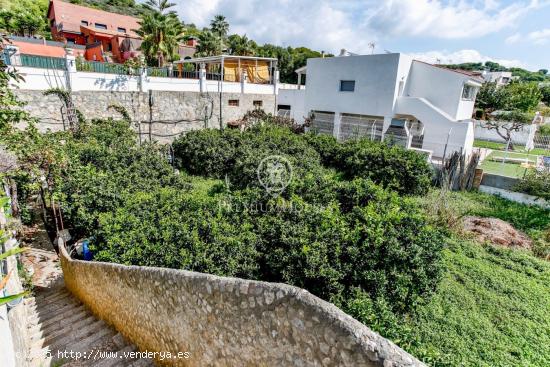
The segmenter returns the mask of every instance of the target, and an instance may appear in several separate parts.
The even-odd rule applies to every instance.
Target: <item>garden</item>
[[[139,145],[128,121],[103,120],[88,122],[82,120],[75,131],[33,135],[31,149],[24,149],[27,160],[40,167],[43,177],[30,170],[20,170],[14,177],[19,184],[20,202],[26,202],[33,192],[42,190],[45,204],[50,208],[50,230],[68,230],[74,240],[88,237],[95,261],[173,268],[297,285],[332,303],[425,362],[437,366],[472,366],[543,365],[550,356],[550,322],[546,314],[550,306],[550,264],[541,258],[549,256],[550,212],[478,193],[452,193],[432,187],[433,170],[423,157],[412,151],[365,140],[352,140],[341,144],[329,136],[295,132],[286,127],[265,123],[242,132],[230,129],[193,131],[173,142],[173,156],[164,146],[148,143]],[[478,243],[455,225],[465,214],[504,219],[536,240],[532,251],[512,250]],[[282,192],[269,192],[258,178],[258,169],[265,157],[283,157],[292,170],[292,178]],[[30,221],[32,216],[22,204],[21,217]]]

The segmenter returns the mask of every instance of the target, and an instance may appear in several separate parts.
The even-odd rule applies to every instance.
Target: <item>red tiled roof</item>
[[[57,46],[46,45],[37,43],[32,43],[20,41],[12,41],[11,43],[19,48],[20,54],[24,54],[41,56],[56,57],[61,58],[66,56],[65,48]],[[83,50],[78,50],[74,49],[75,54],[83,54]]]
[[[138,37],[134,30],[139,29],[139,19],[133,17],[104,11],[81,6],[58,0],[51,0],[49,5],[48,16],[49,19],[55,19],[56,24],[62,24],[62,31],[76,33],[80,33],[81,21],[87,21],[90,27],[94,27],[95,22],[107,26],[107,30],[102,30],[98,29],[98,31],[103,31],[118,32],[118,28],[124,28],[130,37]],[[119,34],[124,35],[121,31]]]

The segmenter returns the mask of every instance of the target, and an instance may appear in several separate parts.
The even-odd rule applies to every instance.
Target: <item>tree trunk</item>
[[[17,185],[14,179],[9,177],[8,182],[9,180],[9,186],[11,197],[11,209],[13,218],[18,219],[20,218],[20,209],[18,200],[18,196]]]

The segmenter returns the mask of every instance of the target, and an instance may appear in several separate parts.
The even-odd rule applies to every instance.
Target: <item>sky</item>
[[[355,53],[370,54],[374,43],[374,53],[393,52],[404,52],[424,61],[449,63],[496,61],[506,66],[518,66],[531,70],[550,69],[550,0],[374,0],[172,0],[181,18],[187,23],[193,23],[200,28],[207,26],[215,14],[224,14],[230,25],[230,33],[245,34],[260,44],[269,43],[285,46],[303,46],[336,54],[342,49]]]

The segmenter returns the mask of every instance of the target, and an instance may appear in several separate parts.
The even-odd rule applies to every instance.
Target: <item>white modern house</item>
[[[357,136],[370,136],[373,140],[392,139],[406,147],[429,151],[435,158],[447,156],[454,151],[471,154],[474,138],[474,126],[472,116],[476,95],[484,80],[470,72],[448,69],[418,61],[404,54],[394,53],[371,55],[308,59],[306,70],[299,71],[305,75],[306,85],[298,87],[280,86],[277,103],[279,113],[292,117],[298,121],[303,121],[305,117],[313,117],[313,129],[333,135],[340,139],[347,139]]]
[[[514,79],[512,75],[512,72],[491,72],[483,71],[482,74],[483,77],[485,82],[495,83],[499,87],[507,85]]]

